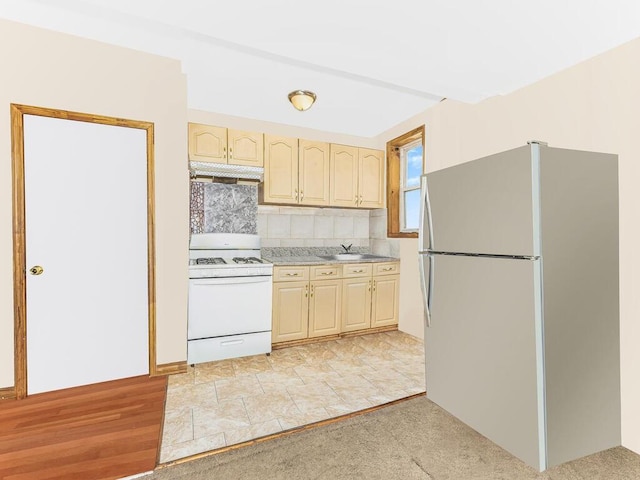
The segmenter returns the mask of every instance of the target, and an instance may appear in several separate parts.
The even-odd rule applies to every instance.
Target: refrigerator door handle
[[[423,302],[426,328],[431,326],[431,306],[433,275],[433,267],[432,256],[427,254],[419,254],[419,266],[420,278]],[[429,264],[429,280],[427,283],[426,278],[424,264],[425,256]]]
[[[422,175],[420,179],[421,185],[421,200],[420,205],[419,228],[419,250],[428,250],[432,248],[433,240],[432,230],[431,209],[427,189],[427,179],[426,175]],[[429,228],[426,233],[427,237],[425,239],[425,227]]]

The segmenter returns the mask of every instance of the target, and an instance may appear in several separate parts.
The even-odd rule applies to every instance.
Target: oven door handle
[[[272,276],[249,276],[247,277],[223,277],[213,278],[191,279],[190,280],[193,285],[220,285],[241,284],[245,284],[262,283],[271,282]]]

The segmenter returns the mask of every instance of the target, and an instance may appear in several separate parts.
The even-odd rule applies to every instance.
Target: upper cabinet
[[[383,208],[385,204],[385,171],[384,152],[376,150],[259,133],[194,123],[188,123],[189,144],[189,160],[193,161],[264,167],[264,181],[259,188],[260,203],[361,208]]]
[[[329,205],[330,180],[329,176],[330,168],[330,147],[328,143],[310,141],[301,139],[299,142],[299,178],[298,182],[299,192],[299,204],[304,205],[309,205],[324,206]]]
[[[384,155],[383,151],[340,145],[331,144],[330,176],[330,204],[336,206],[370,208],[384,208]]]
[[[188,134],[189,138],[188,145],[189,161],[199,161],[219,163],[227,163],[227,129],[222,127],[218,127],[193,123],[188,123]]]
[[[359,201],[358,206],[364,208],[383,208],[385,205],[385,191],[384,187],[385,183],[385,174],[384,152],[377,150],[358,148],[358,166],[359,170],[358,181],[358,189]]]
[[[265,166],[264,183],[261,187],[261,201],[267,203],[306,205],[324,206],[329,204],[329,144],[293,138],[269,135],[265,135]]]
[[[331,205],[347,207],[358,207],[358,177],[359,173],[358,160],[358,147],[331,144],[330,151],[330,201]]]
[[[264,151],[264,184],[260,186],[261,201],[268,203],[298,204],[298,176],[299,164],[298,139],[271,135],[266,134],[265,138]]]
[[[188,123],[189,145],[189,161],[195,161],[263,167],[264,163],[264,142],[262,133],[251,132],[193,123]]]

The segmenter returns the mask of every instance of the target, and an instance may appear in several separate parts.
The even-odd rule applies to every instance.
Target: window
[[[420,211],[420,176],[423,171],[424,125],[387,143],[387,160],[388,164],[387,189],[388,194],[387,203],[388,212],[387,233],[388,237],[417,237]]]

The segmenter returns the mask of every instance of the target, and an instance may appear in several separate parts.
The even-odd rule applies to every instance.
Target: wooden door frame
[[[151,377],[157,374],[156,351],[155,253],[154,132],[154,124],[150,122],[123,119],[98,115],[16,104],[11,104],[12,172],[13,198],[13,260],[14,314],[14,379],[15,397],[19,399],[27,397],[27,364],[26,260],[25,200],[24,157],[24,115],[31,115],[123,127],[146,130],[147,152],[147,219],[148,315],[149,373]]]

